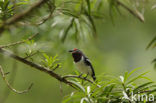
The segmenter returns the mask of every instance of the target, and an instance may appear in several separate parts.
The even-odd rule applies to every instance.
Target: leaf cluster
[[[100,81],[96,81],[96,84],[101,86],[99,87],[95,86],[97,85],[90,84],[83,82],[83,83],[80,81],[76,79],[73,81],[75,81],[74,83],[78,85],[80,90],[81,91],[74,91],[69,95],[65,97],[63,103],[78,103],[76,102],[85,103],[130,103],[135,102],[137,103],[137,101],[132,101],[132,94],[135,95],[142,95],[147,94],[145,95],[153,94],[155,97],[156,95],[154,95],[156,91],[156,84],[150,80],[150,79],[145,76],[148,72],[145,72],[140,74],[136,76],[133,75],[140,70],[140,68],[136,68],[129,73],[127,72],[125,72],[124,76],[120,76],[120,78],[113,77],[109,75],[102,76],[97,79]],[[144,97],[144,100],[138,103],[144,103],[148,102]],[[144,79],[144,82],[142,83],[136,83],[142,79]]]
[[[46,67],[53,70],[57,68],[60,68],[61,67],[61,63],[59,62],[58,55],[56,55],[53,57],[49,56],[45,53],[43,53],[44,60],[43,58],[41,61],[41,63]]]

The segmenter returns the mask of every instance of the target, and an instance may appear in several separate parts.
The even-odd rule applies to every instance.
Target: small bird
[[[75,64],[76,65],[78,70],[82,73],[80,76],[84,73],[85,74],[87,74],[86,79],[89,74],[93,79],[95,82],[96,79],[94,70],[92,65],[88,58],[83,54],[83,52],[76,48],[72,49],[74,50],[69,50],[70,53],[71,51],[73,59]]]

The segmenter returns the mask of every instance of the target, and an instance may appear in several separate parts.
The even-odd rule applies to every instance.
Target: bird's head
[[[75,62],[79,61],[81,58],[83,54],[79,49],[75,48],[73,50],[69,50],[70,53],[72,53],[73,58]]]

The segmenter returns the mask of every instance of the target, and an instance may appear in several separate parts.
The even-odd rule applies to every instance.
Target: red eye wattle
[[[75,51],[78,49],[76,48],[72,49]]]

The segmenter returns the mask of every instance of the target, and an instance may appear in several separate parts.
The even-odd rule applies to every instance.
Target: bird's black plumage
[[[76,53],[72,53],[73,59],[74,57],[74,62],[79,62],[81,60],[82,54],[79,52],[74,52]]]
[[[90,67],[92,71],[92,75],[91,75],[94,80],[96,80],[94,69],[91,63],[88,58],[84,58],[86,59],[84,61],[87,66],[91,66]]]

